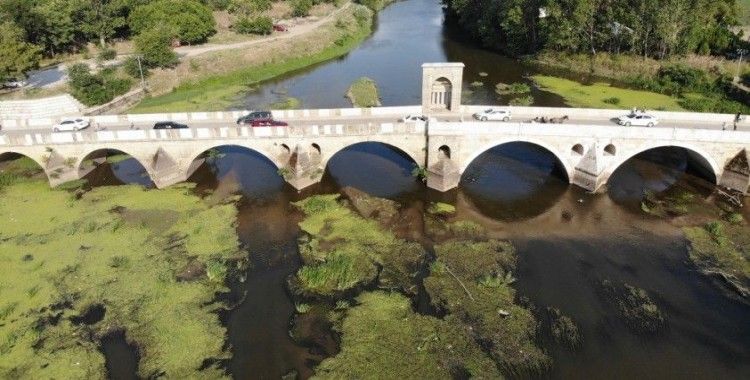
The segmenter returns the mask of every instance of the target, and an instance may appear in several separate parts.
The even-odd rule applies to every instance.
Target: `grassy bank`
[[[169,93],[145,99],[130,111],[140,113],[187,111],[213,111],[224,110],[234,103],[241,92],[251,90],[252,86],[275,77],[344,55],[357,46],[371,33],[373,12],[364,6],[354,5],[335,21],[293,41],[281,41],[271,42],[265,46],[249,49],[250,51],[226,51],[201,58],[192,59],[183,67],[178,69],[175,75],[189,78]],[[155,81],[168,80],[165,78],[154,78]],[[164,77],[173,74],[155,74]]]
[[[104,187],[82,194],[79,200],[70,192],[49,189],[48,184],[40,180],[23,180],[4,185],[0,191],[0,214],[5,216],[0,233],[3,242],[0,253],[0,378],[107,378],[99,340],[112,331],[124,330],[128,341],[139,348],[139,377],[164,376],[172,378],[223,377],[223,371],[211,365],[201,370],[207,360],[227,357],[223,347],[226,332],[215,312],[221,305],[214,302],[215,293],[222,290],[228,264],[238,253],[237,237],[232,225],[236,212],[234,205],[209,206],[192,194],[190,186],[184,185],[164,190],[145,190],[137,186]],[[91,310],[104,310],[103,315],[92,317]]]
[[[606,83],[595,83],[588,86],[575,81],[552,76],[536,75],[532,77],[541,89],[557,94],[563,97],[568,105],[575,107],[596,108],[617,108],[630,109],[636,107],[657,110],[684,111],[685,109],[679,105],[678,99],[667,95],[646,91],[613,87]]]

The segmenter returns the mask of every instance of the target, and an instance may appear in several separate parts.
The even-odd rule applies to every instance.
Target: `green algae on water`
[[[106,372],[98,340],[111,331],[124,330],[128,341],[137,345],[140,357],[139,375],[143,377],[162,375],[173,378],[200,377],[223,377],[223,371],[212,366],[200,371],[206,360],[226,358],[223,346],[226,333],[215,312],[222,306],[214,301],[216,292],[224,291],[224,270],[207,277],[212,262],[227,265],[238,256],[238,242],[233,225],[237,209],[231,204],[210,207],[192,193],[191,185],[182,185],[163,190],[146,190],[137,186],[102,187],[83,194],[79,200],[67,191],[52,190],[42,181],[23,181],[3,188],[0,203],[2,219],[0,261],[0,378],[105,378]],[[105,310],[101,320],[87,324],[73,322],[93,307]]]

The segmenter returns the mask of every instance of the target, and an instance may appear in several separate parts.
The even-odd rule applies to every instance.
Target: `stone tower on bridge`
[[[430,116],[437,114],[459,113],[461,109],[461,98],[464,63],[426,63],[422,65],[423,72],[422,83],[422,101],[423,115]]]

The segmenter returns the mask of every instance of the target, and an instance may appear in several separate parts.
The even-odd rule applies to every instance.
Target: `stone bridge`
[[[506,107],[513,112],[513,122],[487,122],[465,121],[471,114],[488,107],[460,105],[463,64],[424,64],[421,106],[359,109],[274,111],[274,116],[291,121],[289,127],[247,127],[233,124],[239,112],[147,115],[114,115],[93,117],[93,122],[113,126],[112,130],[88,130],[66,133],[49,132],[49,119],[4,120],[2,124],[15,130],[0,134],[0,156],[9,153],[23,154],[36,161],[45,171],[52,186],[83,177],[104,159],[107,151],[117,150],[128,154],[141,163],[157,187],[164,187],[187,180],[202,163],[207,151],[226,145],[245,147],[262,154],[279,168],[279,174],[296,189],[302,189],[319,181],[329,160],[338,152],[352,145],[364,142],[376,142],[394,147],[410,157],[417,166],[428,168],[427,186],[444,192],[458,186],[463,172],[479,155],[496,146],[513,142],[525,142],[543,147],[556,157],[571,183],[594,192],[603,187],[614,171],[630,158],[649,149],[672,146],[685,148],[707,177],[717,184],[747,194],[750,178],[747,152],[750,145],[750,131],[721,130],[721,125],[733,121],[733,115],[667,112],[653,112],[662,122],[659,127],[620,127],[610,120],[627,112],[619,110],[525,107]],[[125,123],[148,122],[166,119],[190,123],[193,128],[172,130],[126,129]],[[571,119],[564,124],[541,124],[528,122],[536,115],[566,115]],[[396,117],[420,112],[431,117],[427,123],[396,123]],[[201,121],[212,121],[211,125],[195,127]]]
[[[636,154],[655,148],[672,146],[685,148],[703,170],[708,178],[723,186],[746,193],[750,182],[747,153],[750,142],[750,132],[698,129],[627,127],[575,124],[539,124],[508,122],[446,122],[430,119],[428,123],[382,123],[319,125],[281,127],[253,127],[236,126],[171,130],[126,130],[60,133],[32,133],[0,136],[0,156],[6,153],[22,154],[35,160],[45,171],[52,186],[83,177],[105,158],[105,151],[116,150],[128,154],[141,163],[157,187],[164,187],[187,180],[203,161],[206,152],[222,146],[236,146],[248,148],[265,156],[279,168],[279,172],[295,189],[302,189],[319,181],[329,160],[338,152],[352,145],[364,142],[382,143],[402,151],[418,165],[428,168],[427,186],[440,191],[447,191],[459,185],[461,175],[474,159],[491,148],[511,142],[525,142],[545,148],[558,159],[570,182],[591,191],[599,190],[617,168]]]

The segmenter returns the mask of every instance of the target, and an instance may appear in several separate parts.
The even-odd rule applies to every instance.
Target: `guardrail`
[[[88,120],[93,124],[104,126],[113,125],[127,125],[133,123],[149,123],[161,121],[192,122],[204,123],[215,122],[234,124],[238,118],[251,112],[250,110],[210,112],[139,114],[107,115],[92,116],[83,118]],[[293,118],[307,118],[311,119],[324,118],[397,115],[402,116],[409,114],[421,113],[421,106],[404,106],[399,107],[356,108],[326,109],[271,110],[274,118],[281,120]],[[50,127],[66,117],[51,118],[1,120],[0,124],[4,130],[17,130]]]
[[[383,135],[388,134],[413,134],[424,135],[426,126],[422,123],[380,123],[378,124],[358,124],[354,125],[334,124],[280,127],[262,127],[232,126],[213,128],[198,128],[163,130],[123,130],[101,131],[86,130],[74,132],[53,132],[0,135],[0,146],[23,146],[113,142],[152,141],[223,139],[287,138],[310,138],[319,137]]]

